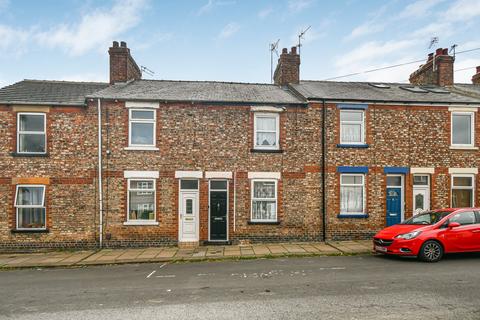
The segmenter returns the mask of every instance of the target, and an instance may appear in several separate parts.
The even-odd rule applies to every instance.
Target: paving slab
[[[306,253],[306,252],[300,245],[294,244],[284,244],[285,249],[287,249],[289,253]]]
[[[271,254],[276,255],[280,255],[287,254],[288,252],[288,250],[282,246],[280,245],[267,245]]]
[[[328,244],[322,243],[316,243],[311,245],[318,249],[321,253],[328,254],[339,254],[342,252],[334,247],[333,247]]]
[[[263,245],[254,245],[256,246],[252,246],[253,252],[254,250],[255,255],[259,256],[260,255],[270,255],[271,253],[267,246]]]

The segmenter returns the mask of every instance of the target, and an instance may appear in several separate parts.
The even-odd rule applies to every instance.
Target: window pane
[[[456,186],[466,186],[471,187],[472,185],[472,177],[453,177],[453,185]]]
[[[341,200],[340,198],[341,206],[341,213],[363,213],[363,186],[342,186],[341,189]]]
[[[271,133],[257,132],[257,136],[256,145],[261,146],[276,146],[276,133]]]
[[[185,214],[193,214],[193,200],[191,199],[186,199],[186,203]]]
[[[210,184],[211,189],[218,189],[223,190],[227,189],[227,181],[211,181]]]
[[[146,181],[132,180],[134,181],[130,181],[130,188],[133,189],[152,189],[154,188],[153,181],[147,180]]]
[[[401,186],[401,177],[399,176],[387,176],[387,186]]]
[[[138,145],[153,145],[154,143],[153,133],[154,125],[153,123],[132,123],[131,126],[131,144],[133,145],[137,144]]]
[[[475,216],[474,212],[464,212],[454,215],[450,220],[450,222],[457,222],[461,224],[462,225],[474,224],[476,223]]]
[[[20,134],[19,137],[19,152],[45,152],[45,135],[43,134]]]
[[[362,121],[363,119],[363,112],[342,111],[341,111],[341,121]]]
[[[21,115],[18,117],[20,117],[19,121],[20,126],[19,130],[22,131],[31,131],[44,132],[44,115]]]
[[[139,219],[144,220],[155,220],[154,213],[154,191],[130,191],[129,194],[130,197],[129,202],[129,220],[135,220]]]
[[[181,189],[192,189],[197,190],[198,188],[198,180],[181,180]]]
[[[252,204],[252,219],[255,220],[271,220],[275,221],[276,219],[276,202],[274,201],[262,201],[254,200]]]
[[[428,185],[428,176],[424,175],[423,176],[419,176],[415,175],[413,178],[413,184],[416,185]]]
[[[45,221],[45,208],[17,208],[17,212],[18,226],[20,228],[46,228]]]
[[[270,198],[274,199],[276,198],[275,191],[275,183],[273,182],[269,182],[258,181],[254,182],[254,192],[253,197],[256,198]]]
[[[31,205],[42,206],[43,202],[44,191],[43,187],[18,187],[17,201],[16,205]]]
[[[138,119],[153,120],[154,118],[154,111],[133,111],[133,109],[131,115],[132,119]]]
[[[362,126],[359,124],[342,124],[341,129],[341,142],[345,142],[350,143],[356,142],[361,143],[362,141],[361,130]]]
[[[415,203],[414,210],[420,209],[423,210],[424,208],[424,195],[420,193],[416,195],[415,196]]]
[[[471,144],[471,115],[452,115],[452,140],[453,144]]]
[[[362,176],[355,175],[342,175],[341,178],[341,183],[344,184],[357,184],[361,185],[363,184],[362,180]]]
[[[257,130],[275,131],[276,129],[276,118],[274,117],[257,117],[256,120],[256,126]]]
[[[455,189],[453,190],[452,191],[452,207],[457,208],[467,207],[471,207],[472,205],[472,190],[464,189]]]

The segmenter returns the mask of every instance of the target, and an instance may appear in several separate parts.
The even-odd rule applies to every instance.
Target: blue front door
[[[391,226],[397,224],[401,222],[401,201],[402,203],[401,194],[401,188],[389,187],[387,190],[387,199],[386,197],[387,205],[387,215],[386,220],[387,226]]]

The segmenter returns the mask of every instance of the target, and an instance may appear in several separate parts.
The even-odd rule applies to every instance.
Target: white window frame
[[[340,215],[365,215],[366,213],[366,191],[365,178],[365,174],[361,173],[341,173],[340,176],[340,192],[339,196],[340,204]],[[344,176],[348,176],[361,177],[362,179],[362,185],[361,183],[362,189],[362,212],[342,212],[341,209],[341,203],[342,199],[341,198],[342,194],[341,190],[343,186],[350,187],[352,186],[357,187],[361,185],[357,184],[354,184],[342,183],[342,177]]]
[[[270,223],[278,222],[278,180],[274,179],[251,179],[251,199],[250,203],[251,209],[250,221],[255,222],[272,222]],[[253,206],[254,200],[261,201],[275,201],[275,219],[254,219],[253,216]],[[275,198],[254,198],[254,186],[255,182],[273,182],[275,187]]]
[[[254,142],[254,149],[265,150],[279,150],[280,148],[280,126],[279,128],[280,123],[279,118],[280,120],[280,115],[277,113],[263,113],[255,112],[254,115],[254,133],[253,138]],[[276,126],[275,134],[276,144],[275,146],[270,146],[258,145],[257,142],[257,119],[259,118],[275,118]],[[275,131],[272,131],[260,130],[260,132],[266,132],[271,133]]]
[[[45,113],[33,112],[18,112],[17,115],[17,144],[16,149],[17,147],[17,153],[22,154],[46,154],[47,152],[47,142],[46,121],[46,115]],[[42,152],[29,152],[31,151],[21,152],[20,149],[20,135],[22,134],[35,135],[44,135],[44,142],[45,150]],[[43,128],[43,132],[35,131],[21,131],[20,128],[20,119],[22,115],[39,115],[43,116],[44,124]]]
[[[475,143],[475,112],[465,111],[452,111],[450,116],[451,130],[450,134],[451,138],[451,146],[454,147],[465,147],[469,148],[474,147]],[[454,144],[453,141],[453,133],[454,129],[453,122],[453,116],[455,115],[469,115],[470,117],[471,133],[470,131],[471,139],[471,143],[469,144]]]
[[[46,230],[47,228],[47,212],[45,204],[45,200],[46,196],[45,192],[46,190],[46,186],[44,185],[31,185],[33,184],[27,185],[23,184],[21,185],[16,185],[16,192],[15,194],[14,205],[16,209],[16,229],[19,230]],[[25,228],[19,227],[18,209],[20,208],[43,208],[45,212],[45,226],[42,228]],[[43,190],[43,195],[41,207],[40,205],[17,205],[17,201],[19,188],[27,188],[30,187],[37,187],[35,188],[41,187]]]
[[[356,145],[365,144],[365,110],[364,110],[363,110],[341,109],[340,112],[339,116],[340,122],[340,144],[352,145]],[[361,126],[361,141],[357,142],[346,142],[342,140],[343,134],[342,135],[343,128],[343,124],[360,124]],[[362,120],[360,121],[346,120],[342,120],[342,113],[361,113],[362,117]]]
[[[461,190],[471,190],[472,192],[472,196],[471,207],[475,207],[475,174],[451,174],[451,179],[450,202],[450,206],[453,207],[453,191],[454,189]],[[454,186],[454,177],[471,177],[472,179],[472,185],[471,187],[463,186]]]
[[[127,219],[124,225],[158,225],[157,219],[156,204],[156,179],[148,178],[128,178],[127,181]],[[154,219],[130,219],[130,191],[139,192],[146,192],[144,191],[153,192],[154,196],[153,205]],[[154,188],[150,189],[138,189],[130,187],[130,181],[147,181],[152,182]]]
[[[129,111],[129,124],[128,143],[129,148],[130,147],[145,148],[152,148],[156,147],[156,110],[154,109],[146,109],[134,108],[130,108]],[[153,144],[132,144],[132,123],[153,123]],[[146,111],[153,112],[153,119],[132,119],[132,115],[134,111]]]

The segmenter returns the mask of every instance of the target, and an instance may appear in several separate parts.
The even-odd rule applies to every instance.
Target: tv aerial
[[[439,38],[437,37],[432,37],[430,41],[429,46],[428,48],[430,49],[436,44],[439,42]]]
[[[279,39],[275,42],[270,44],[270,49],[271,67],[271,83],[273,83],[273,54],[275,53],[277,57],[279,56],[278,53],[278,47],[280,39]]]
[[[156,73],[145,66],[140,66],[140,68],[143,75],[144,73],[150,76],[152,76]]]
[[[302,47],[301,40],[305,38],[304,37],[305,33],[312,27],[310,26],[309,25],[306,29],[302,30],[298,36],[298,53],[300,56],[301,50],[301,45]]]

